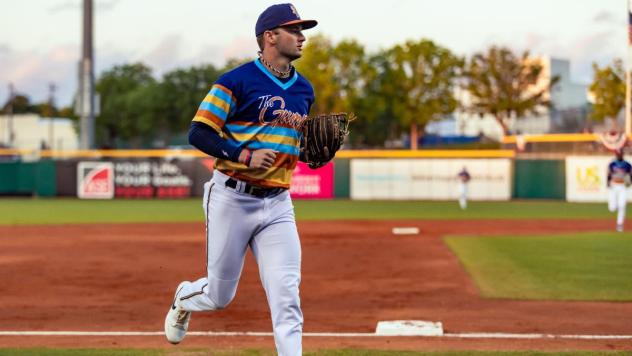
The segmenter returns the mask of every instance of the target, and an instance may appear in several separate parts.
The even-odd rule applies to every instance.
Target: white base
[[[382,321],[378,322],[376,330],[376,335],[389,336],[442,336],[443,332],[442,323],[440,322],[423,321],[415,320],[397,320],[393,321]]]
[[[391,232],[395,235],[414,235],[419,234],[420,230],[416,227],[394,227]]]

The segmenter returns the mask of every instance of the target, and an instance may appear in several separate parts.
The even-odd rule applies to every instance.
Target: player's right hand
[[[277,155],[277,151],[270,149],[261,149],[252,151],[252,157],[250,163],[250,168],[260,169],[265,170],[269,169],[274,163]]]

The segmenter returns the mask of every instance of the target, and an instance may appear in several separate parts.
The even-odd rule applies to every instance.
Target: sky
[[[436,0],[294,0],[294,4],[303,19],[316,19],[319,23],[317,27],[304,32],[308,39],[313,34],[324,34],[336,43],[344,39],[356,39],[371,53],[411,40],[429,39],[461,56],[467,56],[484,51],[491,45],[507,46],[518,53],[528,50],[531,54],[550,56],[570,60],[572,81],[587,84],[592,80],[592,62],[602,66],[626,55],[627,31],[627,0]],[[170,70],[208,63],[221,66],[230,58],[255,58],[257,49],[254,28],[258,15],[268,6],[279,2],[258,0],[211,1],[207,0],[93,0],[95,4],[94,19],[94,39],[96,75],[117,65],[141,61],[151,67],[156,78]],[[33,103],[48,100],[50,83],[56,84],[55,101],[58,106],[69,105],[77,88],[78,63],[81,53],[82,0],[0,0],[0,104],[8,100],[8,85],[12,82],[17,92],[28,95]]]

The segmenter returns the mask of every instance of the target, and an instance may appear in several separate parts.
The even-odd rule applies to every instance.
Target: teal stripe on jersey
[[[264,142],[250,141],[247,145],[248,148],[253,150],[264,149],[264,148],[268,149],[272,149],[282,153],[288,154],[296,156],[299,156],[299,148],[295,146],[276,143]]]
[[[294,138],[295,139],[299,139],[299,132],[294,129],[284,127],[266,126],[246,126],[234,124],[226,124],[226,127],[229,132],[239,134],[265,134],[276,135]]]
[[[284,90],[286,90],[289,88],[297,81],[298,77],[296,70],[294,71],[294,75],[289,81],[285,83],[281,82],[278,78],[271,74],[258,59],[254,61],[254,62],[257,67],[276,84]]]
[[[200,109],[208,111],[212,113],[224,121],[225,121],[228,114],[227,112],[213,104],[205,101],[203,101],[200,105]]]
[[[214,96],[221,99],[230,105],[231,109],[235,106],[235,102],[233,100],[232,96],[228,94],[222,90],[216,87],[214,87],[210,90],[209,95]]]

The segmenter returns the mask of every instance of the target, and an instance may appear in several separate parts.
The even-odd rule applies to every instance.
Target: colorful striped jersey
[[[216,159],[215,168],[230,176],[263,187],[276,187],[289,188],[291,177],[299,156],[300,133],[296,126],[306,118],[314,101],[314,92],[310,83],[294,70],[288,81],[282,82],[268,71],[258,59],[236,68],[222,75],[214,84],[200,105],[193,121],[205,123],[215,130],[225,139],[234,141],[237,145],[253,150],[268,148],[278,151],[274,165],[266,171],[249,168],[242,164],[219,158]]]
[[[622,184],[626,183],[626,176],[629,176],[632,172],[632,165],[625,160],[614,160],[609,164],[608,171],[608,177],[610,182],[618,184]]]

